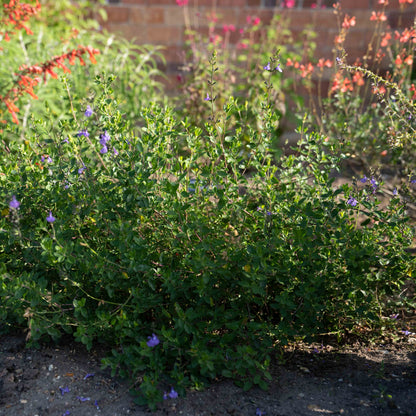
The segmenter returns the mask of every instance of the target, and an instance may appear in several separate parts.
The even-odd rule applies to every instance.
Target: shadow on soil
[[[191,391],[184,397],[164,401],[153,414],[157,416],[168,415],[199,416],[223,415],[246,416],[266,415],[271,416],[305,416],[338,415],[375,416],[416,415],[416,334],[403,336],[394,344],[372,346],[356,344],[342,347],[326,345],[308,345],[298,344],[280,355],[271,367],[273,378],[268,391],[255,389],[245,392],[228,380],[218,381],[202,392]],[[105,416],[144,415],[152,412],[135,405],[127,384],[121,380],[111,377],[108,371],[100,369],[100,359],[103,355],[102,351],[87,352],[82,345],[72,343],[44,346],[38,350],[26,348],[24,335],[5,335],[0,337],[0,416],[11,416],[77,415],[86,416],[98,415]]]

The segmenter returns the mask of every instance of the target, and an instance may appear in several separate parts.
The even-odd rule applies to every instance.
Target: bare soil
[[[245,393],[228,380],[219,380],[204,391],[189,391],[185,397],[165,400],[152,415],[157,416],[175,415],[192,416],[254,416],[258,415],[279,416],[307,416],[338,415],[375,416],[416,415],[416,335],[412,333],[398,333],[395,342],[374,345],[357,343],[342,346],[317,344],[311,345],[297,344],[278,354],[271,368],[273,377],[269,390],[265,391],[255,388]],[[152,414],[148,409],[136,405],[126,382],[110,376],[109,371],[100,369],[100,360],[105,352],[101,350],[87,351],[82,345],[74,343],[47,344],[38,349],[27,349],[24,334],[0,336],[0,416],[13,416],[77,415],[86,416],[140,416]]]

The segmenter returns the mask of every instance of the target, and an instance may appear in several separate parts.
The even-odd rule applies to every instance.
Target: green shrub
[[[283,158],[280,166],[273,165],[269,150],[276,115],[268,104],[267,91],[262,104],[263,131],[253,128],[249,144],[229,127],[213,122],[194,128],[178,120],[174,111],[155,105],[141,109],[142,128],[136,133],[123,118],[111,89],[112,77],[95,79],[102,91],[91,104],[95,113],[87,117],[80,110],[56,129],[53,118],[35,121],[29,143],[12,143],[8,156],[2,155],[0,176],[2,209],[0,243],[2,322],[11,325],[27,323],[33,344],[47,336],[56,339],[67,332],[89,347],[99,341],[113,346],[112,353],[103,363],[134,382],[141,400],[153,406],[170,386],[183,395],[185,386],[199,387],[220,376],[232,378],[247,388],[255,384],[266,387],[269,360],[275,348],[296,338],[331,332],[339,333],[363,323],[376,325],[387,312],[384,301],[399,291],[413,267],[413,259],[402,249],[410,244],[413,234],[398,196],[392,199],[386,209],[379,208],[376,194],[346,185],[335,189],[331,172],[339,165],[338,149],[323,142],[318,134],[305,134],[296,154]],[[223,109],[234,113],[237,105],[233,99]],[[153,346],[146,345],[153,333],[160,343]],[[187,153],[183,152],[182,140],[187,142]],[[70,115],[71,101],[66,100],[67,111]]]
[[[294,339],[309,339],[329,333],[340,335],[363,325],[378,329],[384,325],[384,317],[402,307],[415,306],[414,298],[404,296],[403,286],[414,279],[414,258],[405,251],[415,236],[400,195],[395,193],[383,208],[378,199],[383,192],[380,177],[364,178],[336,188],[334,175],[349,147],[302,128],[300,145],[276,164],[270,152],[280,114],[275,108],[273,87],[281,82],[280,54],[275,53],[258,70],[266,79],[255,105],[256,120],[245,116],[248,106],[231,96],[219,108],[213,97],[219,72],[214,52],[208,65],[207,101],[208,117],[199,123],[160,103],[141,103],[134,115],[114,75],[98,74],[91,85],[79,73],[60,77],[59,100],[55,97],[41,109],[31,108],[23,140],[9,140],[14,129],[8,124],[0,134],[4,151],[0,153],[0,329],[27,328],[31,344],[69,334],[89,348],[100,341],[112,350],[102,363],[131,380],[139,402],[154,408],[164,395],[183,395],[188,387],[200,388],[218,377],[231,378],[246,389],[254,385],[267,388],[268,368],[273,352]],[[80,84],[88,86],[82,96],[78,88]]]

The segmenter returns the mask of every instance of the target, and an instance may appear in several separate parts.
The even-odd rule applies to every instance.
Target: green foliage
[[[254,385],[267,388],[270,359],[278,349],[294,339],[311,339],[326,332],[340,334],[363,326],[384,327],[384,317],[402,307],[414,304],[414,298],[406,297],[403,289],[409,280],[414,283],[414,258],[404,250],[411,245],[415,234],[400,195],[393,195],[384,206],[378,201],[384,189],[378,177],[335,186],[335,175],[350,149],[347,144],[301,128],[299,146],[275,163],[271,150],[280,115],[275,106],[275,85],[281,82],[279,53],[266,56],[271,68],[251,68],[267,78],[256,94],[256,102],[241,103],[232,95],[214,101],[221,72],[215,51],[207,65],[207,113],[200,121],[160,103],[150,103],[142,96],[133,113],[127,89],[119,89],[123,75],[97,74],[91,84],[80,71],[61,78],[57,94],[41,108],[31,107],[23,140],[6,140],[20,131],[8,124],[1,134],[0,175],[0,324],[3,330],[8,327],[28,328],[31,344],[69,334],[89,348],[99,341],[112,349],[102,364],[131,381],[139,402],[154,408],[172,388],[181,396],[189,387],[200,388],[219,377],[230,378],[247,390]],[[142,69],[150,75],[152,66]]]
[[[208,119],[213,109],[218,117],[225,117],[223,109],[230,96],[242,104],[234,108],[234,112],[227,111],[229,128],[241,129],[244,138],[248,143],[251,132],[249,126],[260,129],[262,94],[265,90],[265,83],[271,83],[273,87],[269,92],[273,109],[280,117],[276,120],[273,135],[273,148],[277,149],[281,132],[285,127],[280,125],[281,120],[290,125],[296,119],[290,108],[290,104],[296,103],[301,106],[301,96],[293,93],[293,80],[289,77],[279,77],[263,68],[271,61],[271,54],[278,52],[283,64],[288,59],[294,60],[309,56],[315,48],[313,39],[316,35],[307,27],[296,40],[290,29],[290,21],[282,15],[275,14],[270,24],[266,25],[258,18],[247,16],[247,24],[238,33],[233,25],[225,24],[220,30],[217,25],[218,16],[212,10],[209,26],[206,34],[201,35],[201,30],[188,24],[185,32],[187,39],[187,54],[182,70],[182,91],[175,101],[178,108],[191,124],[198,124],[201,119]],[[206,85],[211,76],[211,66],[207,64],[215,51],[215,84]],[[184,8],[185,22],[189,22],[188,9]],[[209,104],[203,100],[208,93],[212,100]]]
[[[381,321],[386,299],[399,292],[413,266],[413,259],[402,250],[411,243],[412,234],[399,198],[393,198],[386,209],[381,209],[376,198],[366,190],[346,185],[335,189],[331,172],[339,165],[339,149],[325,144],[317,134],[306,134],[295,155],[284,157],[280,166],[273,165],[269,150],[276,115],[269,104],[266,92],[262,106],[263,130],[252,129],[250,144],[226,125],[213,120],[197,128],[179,120],[172,110],[157,105],[141,108],[140,118],[143,124],[137,133],[124,118],[112,90],[113,77],[96,77],[99,93],[90,104],[96,112],[87,118],[80,107],[56,128],[54,117],[34,118],[27,143],[11,142],[7,156],[3,153],[0,167],[2,214],[0,225],[1,298],[6,300],[2,309],[2,322],[29,326],[32,344],[46,337],[56,339],[67,332],[90,348],[95,341],[113,345],[112,353],[103,363],[134,382],[141,401],[154,406],[170,385],[182,395],[186,386],[200,387],[218,377],[232,378],[248,389],[254,384],[267,388],[269,359],[275,348],[297,337],[310,337],[323,332],[343,331],[356,325]],[[161,344],[149,348],[147,338],[155,333]],[[232,100],[223,109],[235,114],[236,101]],[[345,201],[353,195],[359,203],[354,208]],[[18,208],[9,207],[13,194],[20,203]],[[66,114],[71,114],[72,101],[66,100]],[[107,132],[106,153],[100,141]],[[50,211],[56,220],[48,224],[46,219]]]
[[[142,106],[158,100],[163,101],[160,95],[162,74],[156,64],[165,62],[159,47],[144,45],[137,45],[102,29],[97,22],[91,18],[91,2],[82,2],[76,5],[68,0],[42,1],[42,9],[37,18],[31,20],[30,25],[33,35],[18,33],[8,42],[2,42],[0,53],[2,64],[0,71],[2,91],[9,89],[13,78],[10,68],[16,71],[22,64],[31,65],[42,63],[54,56],[58,56],[75,48],[80,44],[90,45],[99,50],[101,54],[96,56],[97,64],[68,66],[72,73],[71,78],[76,79],[71,90],[72,98],[77,104],[81,101],[92,101],[99,92],[91,81],[103,72],[118,74],[114,86],[118,90],[123,111],[129,119],[133,120]],[[68,96],[59,83],[46,77],[47,82],[41,82],[34,90],[39,99],[35,100],[27,94],[18,101],[20,125],[15,128],[11,137],[13,141],[17,135],[24,139],[31,114],[42,114],[46,111],[53,114],[57,123],[66,117],[64,101]],[[7,119],[8,113],[0,108],[0,117]],[[86,98],[85,91],[89,91],[90,96]],[[102,19],[106,15],[102,10]]]

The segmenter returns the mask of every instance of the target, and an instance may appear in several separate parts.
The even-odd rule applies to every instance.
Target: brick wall
[[[127,38],[141,44],[146,43],[166,46],[165,53],[168,64],[165,72],[173,76],[181,64],[184,41],[185,14],[188,18],[190,23],[203,33],[208,33],[208,16],[214,11],[219,18],[216,24],[220,29],[225,24],[233,24],[238,29],[244,26],[247,16],[258,16],[265,23],[269,23],[274,13],[285,13],[291,22],[291,28],[295,33],[300,32],[306,25],[313,24],[318,34],[317,42],[320,56],[330,57],[334,39],[338,29],[332,6],[335,0],[295,0],[293,8],[282,7],[287,2],[292,4],[293,0],[189,0],[186,8],[178,6],[175,0],[107,0],[106,10],[108,14],[108,21],[103,24],[109,31],[122,34]],[[352,16],[356,16],[356,25],[349,33],[346,44],[348,53],[351,60],[355,57],[363,56],[374,26],[370,19],[372,10],[380,10],[382,6],[378,4],[379,0],[340,0],[342,10]],[[388,13],[388,23],[393,28],[411,26],[415,15],[416,3],[400,5],[398,0],[389,0]]]

